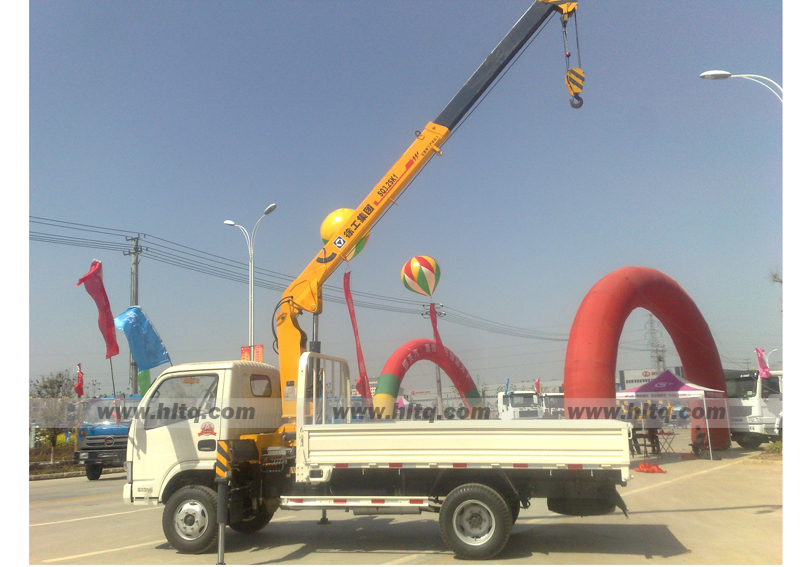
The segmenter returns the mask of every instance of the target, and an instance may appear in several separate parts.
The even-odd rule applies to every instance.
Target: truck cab
[[[782,373],[775,372],[773,376],[766,378],[759,377],[759,371],[726,371],[726,385],[729,398],[730,426],[732,439],[745,449],[756,449],[763,443],[782,439],[782,427],[780,418],[782,414]]]
[[[536,391],[522,391],[498,392],[498,415],[500,419],[505,420],[528,419],[537,419],[541,417],[540,406],[540,398]]]

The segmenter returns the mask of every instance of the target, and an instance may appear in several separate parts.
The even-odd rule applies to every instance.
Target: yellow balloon
[[[325,218],[320,227],[320,234],[324,244],[327,244],[329,240],[342,231],[345,223],[355,211],[348,208],[341,208],[332,212]],[[345,259],[348,261],[353,259],[364,247],[370,235],[368,235],[358,241],[355,247]]]

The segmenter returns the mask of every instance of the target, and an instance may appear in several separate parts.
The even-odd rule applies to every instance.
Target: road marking
[[[75,501],[89,499],[104,498],[110,496],[118,496],[118,492],[113,492],[115,493],[110,493],[98,495],[93,495],[61,499],[40,501],[36,501],[30,502],[30,505],[41,504],[46,504],[64,502]]]
[[[122,547],[118,547],[111,549],[93,552],[51,559],[42,560],[42,563],[51,563],[61,561],[65,561],[98,555],[141,547],[152,546],[158,544],[166,543],[167,539],[161,539],[159,540],[133,545]]]
[[[81,518],[76,518],[58,521],[35,524],[30,524],[29,528],[73,522],[115,516],[126,514],[135,513],[152,510],[160,510],[160,507],[144,508],[144,509],[122,512],[107,514]]]
[[[722,469],[739,463],[738,459],[731,462],[706,470],[700,471],[684,476],[672,479],[653,485],[640,488],[629,492],[621,493],[621,496],[626,497],[636,493],[655,488],[690,478]]]
[[[426,554],[418,553],[413,555],[405,556],[401,557],[381,564],[384,565],[393,565],[404,564],[408,562],[419,558],[424,556]]]

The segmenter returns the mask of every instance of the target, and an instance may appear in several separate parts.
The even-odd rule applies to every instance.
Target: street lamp
[[[700,78],[714,80],[733,78],[741,78],[753,81],[758,83],[769,89],[783,103],[782,95],[783,93],[782,87],[769,78],[757,75],[747,74],[742,74],[734,75],[729,72],[720,70],[711,70],[700,74]],[[776,87],[780,91],[780,95],[778,92],[763,81],[767,81]]]
[[[249,235],[245,228],[231,220],[225,220],[224,224],[228,226],[237,227],[241,230],[245,237],[249,255],[249,342],[248,346],[250,354],[250,361],[254,360],[254,262],[254,241],[257,230],[260,223],[266,216],[275,210],[277,205],[273,203],[268,206],[256,223],[251,235]]]

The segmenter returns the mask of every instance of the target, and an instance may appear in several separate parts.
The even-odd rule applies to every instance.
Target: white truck
[[[726,370],[726,385],[729,398],[728,403],[730,421],[731,439],[746,449],[756,449],[763,443],[782,440],[782,371],[772,371],[772,376],[764,378],[759,376],[759,371],[736,371]]]
[[[497,402],[499,418],[505,420],[530,419],[564,419],[564,393],[544,393],[538,394],[533,390],[517,390],[508,392],[499,392]]]
[[[392,419],[400,380],[395,376],[381,375],[370,410],[388,410],[380,420],[349,421],[351,383],[346,361],[322,355],[318,323],[322,308],[322,286],[428,162],[472,108],[551,15],[560,18],[566,38],[566,22],[577,8],[577,2],[564,0],[536,0],[436,118],[417,133],[409,147],[286,290],[276,308],[274,321],[280,371],[262,363],[234,361],[177,365],[164,372],[146,394],[129,432],[125,500],[134,504],[164,504],[162,527],[171,545],[184,552],[203,552],[219,540],[219,563],[223,562],[225,525],[245,534],[263,529],[278,509],[346,509],[358,514],[399,514],[438,513],[441,534],[448,547],[462,557],[488,559],[503,550],[520,508],[534,498],[547,498],[550,510],[569,515],[598,515],[626,509],[615,487],[629,480],[628,425],[617,421],[527,421],[479,420],[418,422],[408,418]],[[573,108],[582,106],[583,70],[569,67],[566,80]],[[300,327],[299,316],[306,312],[314,316],[311,340]],[[467,391],[464,402],[480,407],[484,402]]]
[[[179,551],[201,553],[217,543],[218,505],[214,479],[227,472],[231,488],[226,523],[240,533],[253,533],[265,527],[278,509],[349,510],[358,515],[439,513],[440,532],[447,546],[461,558],[491,558],[503,549],[519,513],[534,498],[546,498],[550,510],[563,514],[586,516],[612,513],[617,507],[628,513],[615,487],[630,480],[629,425],[611,420],[508,421],[486,420],[415,421],[411,420],[366,420],[350,423],[342,410],[349,403],[350,381],[347,362],[319,354],[304,353],[294,392],[281,391],[279,373],[274,367],[258,362],[236,361],[184,364],[167,369],[147,392],[129,432],[124,500],[137,505],[165,504],[161,525],[169,542]],[[281,433],[281,400],[296,404],[296,433]]]
[[[520,391],[499,392],[497,401],[498,417],[502,420],[535,419],[542,417],[539,394],[532,390],[518,390]]]

